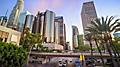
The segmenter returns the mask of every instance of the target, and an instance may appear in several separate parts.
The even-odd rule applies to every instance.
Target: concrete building
[[[24,0],[17,0],[17,2],[12,11],[9,18],[7,26],[8,27],[16,30],[17,29],[19,16],[22,10],[23,10],[24,4]]]
[[[78,48],[78,38],[79,32],[77,27],[76,26],[72,26],[72,39],[73,49]]]
[[[19,45],[21,34],[21,32],[16,31],[6,27],[2,26],[0,26],[0,41],[4,42],[11,43]]]
[[[23,28],[25,23],[25,20],[27,15],[31,15],[32,14],[28,11],[23,11],[25,12],[21,12],[19,18],[18,22],[18,26],[17,30],[21,32],[23,32]]]
[[[93,22],[97,17],[96,8],[95,10],[94,2],[92,1],[88,2],[83,3],[81,14],[81,16],[83,27],[84,33],[85,35],[85,29],[88,25],[89,27],[92,20]]]
[[[66,34],[65,29],[65,24],[63,22],[63,17],[62,16],[59,16],[55,17],[55,42],[58,44],[64,45],[66,40],[66,37],[65,32]]]

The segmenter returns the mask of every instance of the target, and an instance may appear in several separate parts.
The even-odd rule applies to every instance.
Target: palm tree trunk
[[[102,57],[102,53],[99,47],[96,39],[94,39],[98,50],[100,54],[101,62],[102,60],[103,67],[105,67],[104,59]]]
[[[112,62],[112,67],[120,67],[115,65],[117,64],[114,63],[116,63],[114,59],[114,55],[113,57],[110,47],[110,46],[106,40],[106,46],[111,58]]]
[[[114,56],[116,60],[118,67],[120,67],[119,58],[119,53],[117,53],[117,51],[113,45],[112,40],[111,38],[109,41],[109,43],[112,50],[113,50]]]
[[[89,42],[91,50],[91,58],[93,58],[93,51],[91,39]]]

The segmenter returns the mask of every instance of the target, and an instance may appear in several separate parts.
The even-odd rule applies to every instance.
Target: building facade
[[[17,30],[18,22],[19,16],[22,10],[23,10],[24,4],[24,0],[17,0],[17,2],[12,11],[9,18],[8,22],[7,27]]]
[[[6,26],[7,24],[7,20],[8,22],[7,16],[0,16],[0,25],[2,26]]]
[[[66,30],[65,25],[63,22],[63,20],[64,20],[62,16],[58,16],[56,17],[54,12],[47,10],[44,12],[37,12],[39,13],[35,16],[32,30],[33,33],[40,33],[42,35],[43,43],[54,43],[56,45],[57,44],[63,46],[64,46],[64,45],[66,41],[66,32],[65,28]]]
[[[51,11],[47,10],[44,12],[40,12],[42,13],[38,12],[37,16],[36,16],[33,24],[33,28],[32,32],[35,33],[40,33],[42,36],[44,40],[44,42],[49,43],[55,42],[55,38],[54,40],[55,37],[54,30],[55,32],[54,28],[55,22],[54,24],[55,13]]]
[[[59,17],[55,17],[55,43],[59,44],[64,45],[66,41],[66,37],[65,24],[63,22],[63,17],[61,16],[57,16]]]
[[[77,26],[72,26],[72,39],[73,49],[78,48],[78,38],[79,32]]]
[[[34,20],[34,16],[32,15],[27,15],[25,19],[25,22],[23,30],[27,28],[29,28],[30,32],[32,32],[33,24]]]
[[[25,12],[21,12],[19,18],[18,22],[18,26],[17,30],[21,32],[23,32],[23,28],[25,23],[25,20],[27,15],[31,15],[32,14],[28,11],[23,11]]]
[[[55,38],[54,34],[55,36],[54,31],[55,31],[54,27],[55,23],[54,24],[55,13],[51,11],[47,10],[46,9],[45,16],[45,22],[46,26],[45,31],[45,41],[48,42],[52,42],[50,43],[55,42],[54,39],[55,41],[54,37]]]
[[[0,26],[0,41],[4,42],[11,43],[19,45],[21,34],[22,33],[11,29],[4,26]]]
[[[96,8],[95,10],[94,2],[92,1],[88,2],[83,3],[81,14],[81,16],[83,27],[84,33],[85,35],[85,31],[86,27],[90,26],[91,21],[94,21],[97,17]]]

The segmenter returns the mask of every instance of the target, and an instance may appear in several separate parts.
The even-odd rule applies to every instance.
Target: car
[[[62,65],[62,61],[59,61],[58,66],[61,67],[62,67],[63,63]]]
[[[81,67],[81,62],[78,60],[75,61],[75,66],[77,67]]]
[[[65,62],[63,62],[62,67],[66,67],[67,65],[67,63]]]

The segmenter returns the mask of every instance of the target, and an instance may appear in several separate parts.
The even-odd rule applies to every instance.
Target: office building
[[[25,19],[25,22],[23,30],[27,28],[29,28],[30,32],[32,32],[32,29],[34,20],[34,16],[32,15],[27,15]]]
[[[66,25],[64,23],[64,42],[66,42]]]
[[[54,22],[55,13],[51,11],[47,10],[44,12],[40,12],[42,13],[38,12],[37,16],[36,16],[33,24],[33,28],[32,32],[35,33],[40,33],[42,36],[44,40],[44,42],[49,43],[55,42],[55,35],[54,30],[55,32],[54,27],[55,23]]]
[[[45,13],[43,12],[40,13],[39,11],[37,15],[34,19],[33,28],[32,32],[35,33],[40,33],[44,38],[45,34],[46,25],[45,22]]]
[[[28,11],[23,11],[25,12],[21,12],[18,20],[18,25],[17,30],[21,32],[23,32],[23,28],[25,23],[25,20],[27,15],[31,15],[32,14]]]
[[[44,12],[37,12],[39,13],[35,16],[32,30],[33,33],[40,33],[42,37],[43,41],[43,44],[51,44],[50,43],[55,45],[53,46],[58,46],[56,45],[60,46],[58,45],[64,46],[66,41],[66,32],[65,28],[66,30],[65,25],[63,22],[63,20],[64,20],[62,16],[59,16],[55,17],[55,13],[51,11],[47,10]],[[48,46],[50,45],[46,45]]]
[[[92,1],[88,2],[83,3],[81,15],[82,22],[83,26],[84,33],[85,35],[85,29],[88,25],[89,27],[92,20],[93,22],[97,17],[96,10],[94,4],[94,2]]]
[[[58,16],[56,17],[55,18],[55,42],[58,44],[64,45],[66,40],[66,35],[65,24],[63,22],[63,17],[62,16]]]
[[[8,22],[7,16],[0,16],[0,25],[2,26],[6,26],[7,24],[7,20]]]
[[[24,0],[17,0],[17,2],[12,11],[9,18],[8,22],[7,27],[17,30],[18,22],[19,16],[22,10],[23,10],[24,4]]]
[[[72,39],[73,49],[78,48],[78,38],[79,32],[77,26],[72,26]]]
[[[45,41],[48,42],[55,42],[54,39],[55,41],[54,37],[55,38],[54,34],[55,36],[54,32],[54,28],[55,22],[54,24],[55,13],[51,11],[47,10],[46,9],[45,16],[45,22],[46,26],[45,31]]]

